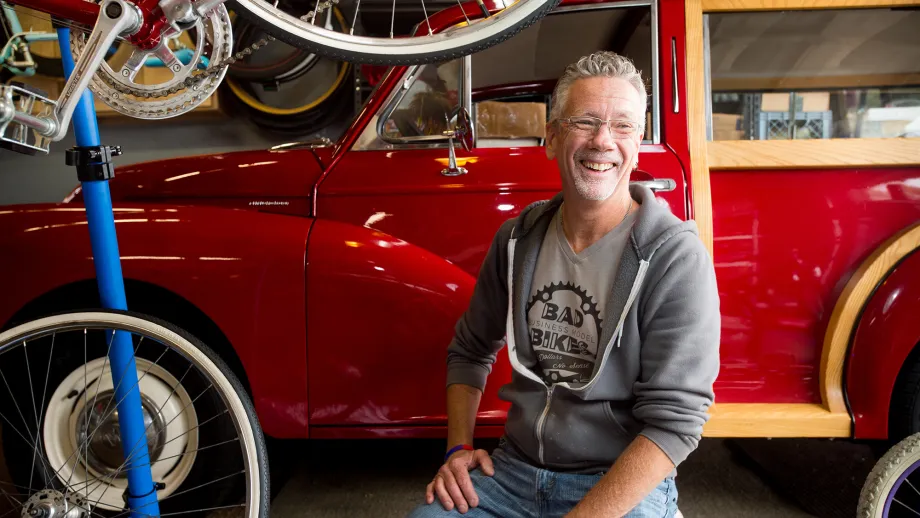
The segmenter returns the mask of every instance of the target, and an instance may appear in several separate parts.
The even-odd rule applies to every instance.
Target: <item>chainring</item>
[[[89,88],[102,102],[121,114],[140,119],[164,119],[179,116],[196,108],[217,90],[229,66],[233,41],[231,21],[225,6],[221,3],[195,24],[199,44],[189,64],[174,68],[172,78],[163,83],[150,85],[135,83],[131,77],[115,71],[104,60],[90,82]],[[85,34],[74,30],[71,35],[71,48],[75,57],[81,55],[85,46]],[[199,71],[197,64],[202,56],[208,57],[209,66]],[[207,51],[203,49],[206,39]]]

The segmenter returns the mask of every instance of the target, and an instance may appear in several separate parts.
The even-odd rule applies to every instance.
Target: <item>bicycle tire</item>
[[[242,448],[247,484],[244,494],[250,504],[245,518],[267,518],[269,514],[269,476],[265,440],[253,405],[245,389],[224,361],[205,345],[182,329],[152,317],[132,312],[100,309],[57,314],[26,322],[0,333],[0,353],[6,353],[11,345],[28,340],[31,346],[37,337],[53,332],[60,339],[59,334],[88,327],[94,329],[108,329],[142,334],[176,351],[199,369],[217,390],[217,394],[224,402],[228,411],[236,417],[235,425]],[[214,467],[209,464],[201,467],[206,471]]]
[[[316,32],[316,28],[259,0],[228,0],[234,11],[276,38],[293,46],[309,50],[330,59],[354,63],[388,65],[392,66],[423,64],[448,61],[484,50],[510,38],[540,19],[557,6],[560,0],[520,0],[484,21],[463,27],[458,27],[447,33],[394,39],[365,37],[342,34],[333,35]]]
[[[221,104],[231,113],[239,113],[257,127],[269,133],[287,138],[299,137],[315,134],[343,118],[346,113],[350,114],[350,110],[353,105],[352,90],[348,87],[349,81],[342,81],[321,104],[301,113],[286,115],[277,115],[258,110],[247,104],[232,90],[232,85],[250,96],[255,95],[248,87],[248,83],[236,84],[226,80],[219,90]],[[344,63],[342,68],[350,66]]]

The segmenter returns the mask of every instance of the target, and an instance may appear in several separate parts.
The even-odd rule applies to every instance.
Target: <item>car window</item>
[[[624,8],[590,6],[584,8],[566,9],[548,15],[514,37],[498,45],[472,55],[471,79],[478,147],[542,145],[545,123],[548,119],[552,90],[566,67],[579,58],[599,50],[611,50],[631,58],[644,77],[648,94],[647,103],[646,140],[652,141],[655,131],[653,84],[656,76],[652,65],[653,41],[652,9],[649,5]]]
[[[886,9],[867,9],[773,12],[717,13],[705,15],[709,76],[709,140],[766,140],[852,138],[886,138],[920,136],[920,11]]]
[[[544,142],[546,121],[548,116],[550,94],[520,94],[508,97],[488,98],[484,96],[473,97],[474,111],[473,115],[476,130],[474,134],[477,147],[543,146]]]
[[[393,141],[433,136],[441,137],[443,132],[451,128],[450,121],[454,116],[459,104],[459,89],[461,65],[462,60],[458,59],[447,62],[420,66],[413,75],[408,88],[382,124],[380,134],[383,139]]]

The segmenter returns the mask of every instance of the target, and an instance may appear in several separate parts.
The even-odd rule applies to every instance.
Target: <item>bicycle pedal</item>
[[[50,99],[45,92],[38,88],[18,82],[14,82],[5,86],[0,84],[0,148],[32,156],[40,152],[47,154],[50,148],[51,139],[25,125],[21,120],[22,116],[44,118],[52,118],[57,103]]]
[[[33,94],[39,97],[45,98],[49,98],[49,94],[44,90],[32,85],[18,81],[11,81],[9,85],[28,92]]]

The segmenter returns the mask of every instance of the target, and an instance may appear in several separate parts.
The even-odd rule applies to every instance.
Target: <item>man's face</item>
[[[596,133],[589,130],[579,130],[576,126],[553,120],[546,127],[546,149],[548,158],[557,160],[561,174],[564,191],[575,192],[585,200],[602,201],[610,197],[621,180],[628,178],[637,158],[641,135],[638,131],[632,131],[628,135],[618,134],[617,129],[623,130],[624,126],[612,121],[609,126],[601,124]],[[636,128],[644,113],[644,102],[637,90],[625,80],[618,78],[596,77],[579,79],[570,86],[567,99],[560,118],[589,116],[604,120],[614,119],[631,121]]]

